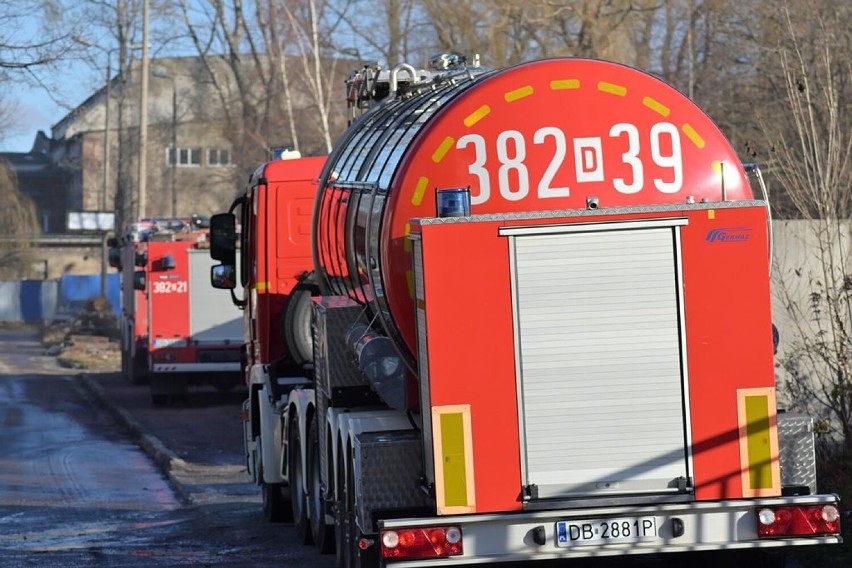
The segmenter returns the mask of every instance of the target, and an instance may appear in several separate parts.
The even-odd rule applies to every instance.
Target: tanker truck
[[[715,124],[681,92],[644,72],[606,61],[572,58],[548,59],[491,71],[452,54],[435,58],[432,69],[363,67],[349,78],[347,96],[355,118],[323,163],[314,192],[310,269],[300,276],[282,312],[264,315],[287,326],[280,335],[307,338],[310,356],[297,355],[274,333],[262,338],[284,349],[276,359],[247,358],[244,373],[250,391],[243,412],[247,468],[261,488],[269,518],[291,518],[301,541],[337,555],[338,566],[425,566],[600,558],[685,560],[716,565],[783,566],[790,547],[840,543],[839,497],[817,492],[811,418],[777,411],[770,289],[770,210],[759,169],[742,163]],[[269,185],[262,168],[228,213],[214,216],[211,254],[223,263],[210,272],[214,286],[229,287],[228,275],[239,274],[247,318],[261,316],[264,294],[293,273],[285,258],[277,266],[268,252],[294,233],[289,217],[260,206],[256,188]],[[243,220],[241,267],[234,264],[236,210]],[[262,232],[245,231],[245,221],[263,209]],[[264,352],[251,336],[252,351]]]

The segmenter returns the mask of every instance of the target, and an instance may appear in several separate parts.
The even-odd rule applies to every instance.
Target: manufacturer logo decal
[[[719,242],[723,243],[734,242],[743,242],[749,240],[751,235],[751,227],[729,227],[727,228],[718,228],[710,230],[704,240],[708,242]]]

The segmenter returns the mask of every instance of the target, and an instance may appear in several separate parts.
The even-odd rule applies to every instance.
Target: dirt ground
[[[118,318],[113,314],[110,305],[102,298],[94,298],[87,303],[82,311],[69,320],[58,320],[41,324],[41,338],[47,354],[56,356],[58,364],[71,369],[97,371],[106,371],[120,368],[121,361],[120,344],[120,326]]]

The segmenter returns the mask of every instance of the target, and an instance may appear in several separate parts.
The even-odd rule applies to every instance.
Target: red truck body
[[[186,395],[189,385],[208,384],[225,391],[240,383],[240,364],[243,340],[241,313],[234,306],[228,293],[212,288],[209,283],[210,261],[208,246],[209,229],[199,226],[189,219],[163,220],[134,223],[126,233],[122,256],[122,286],[123,372],[131,383],[149,382],[153,402],[159,404],[169,401],[169,397]]]
[[[244,319],[247,354],[247,368],[260,364],[276,363],[293,367],[304,361],[307,354],[300,357],[288,348],[285,339],[284,319],[288,303],[295,288],[306,273],[312,270],[311,253],[311,224],[318,177],[325,157],[306,157],[304,158],[275,160],[258,169],[251,177],[245,197],[248,202],[244,208],[241,223],[243,251],[253,261],[245,267],[252,273],[243,275],[251,284],[245,307]],[[290,338],[294,341],[309,341],[305,336]]]
[[[211,221],[214,236],[233,233],[235,207],[242,207],[241,261],[233,238],[211,239],[215,286],[227,287],[224,276],[240,266],[248,345],[243,428],[248,472],[261,487],[264,511],[271,520],[292,519],[300,540],[337,553],[339,566],[444,566],[658,555],[686,565],[783,566],[788,547],[841,543],[838,496],[817,492],[812,419],[776,409],[770,282],[770,209],[758,169],[741,164],[727,139],[700,109],[677,90],[648,74],[609,62],[567,58],[538,61],[494,71],[459,65],[451,53],[433,73],[402,64],[388,71],[368,66],[350,76],[349,102],[366,111],[347,129],[321,168],[313,211],[311,266],[297,265],[280,248],[305,231],[293,208],[270,205],[274,163],[257,170],[244,197]],[[286,291],[284,301],[260,299],[272,288]],[[750,172],[761,182],[762,195],[753,195]]]

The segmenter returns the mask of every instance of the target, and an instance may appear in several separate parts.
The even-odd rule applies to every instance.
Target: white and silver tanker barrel
[[[369,380],[373,388],[386,404],[395,410],[406,410],[406,395],[405,364],[396,350],[392,341],[388,338],[372,331],[364,324],[355,324],[350,330],[347,336],[347,344],[354,354],[359,367]]]

